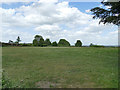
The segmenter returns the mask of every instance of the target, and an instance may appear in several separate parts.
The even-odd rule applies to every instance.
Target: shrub
[[[58,46],[58,45],[56,41],[51,44],[53,46]]]
[[[42,44],[41,47],[46,47],[48,45],[46,44]]]
[[[34,37],[33,44],[35,46],[42,46],[44,43],[45,45],[43,37],[39,35],[37,35]]]
[[[79,40],[77,40],[77,42],[75,44],[76,47],[81,47],[82,46],[82,42]]]
[[[72,45],[72,46],[69,47],[76,47]]]
[[[35,38],[33,41],[33,45],[36,46],[38,46],[38,42]]]
[[[89,47],[93,47],[95,45],[91,43],[90,43]]]
[[[23,43],[19,45],[23,46],[32,46],[32,44],[28,43]]]
[[[51,43],[49,39],[48,38],[45,40],[45,44],[48,46],[52,44]]]
[[[58,41],[58,46],[60,46],[63,47],[61,46],[65,47],[69,47],[70,45],[70,44],[67,40],[63,39],[60,39],[59,43]]]
[[[102,45],[95,45],[91,43],[90,46],[91,47],[105,47]]]
[[[40,43],[38,45],[42,47],[43,45],[44,43],[45,45],[44,40],[45,39],[41,38],[40,39],[38,43]]]

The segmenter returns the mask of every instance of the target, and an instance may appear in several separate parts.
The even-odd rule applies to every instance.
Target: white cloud
[[[8,24],[10,26],[28,26],[26,27],[33,25],[37,26],[35,25],[51,24],[57,23],[61,24],[65,23],[70,24],[71,27],[71,24],[81,23],[82,24],[86,24],[86,22],[90,17],[90,16],[81,12],[76,8],[70,8],[68,4],[68,2],[64,2],[56,4],[54,3],[47,4],[40,2],[42,3],[34,3],[30,6],[21,6],[20,8],[14,9],[2,9],[1,7],[1,11],[3,16],[3,24]]]
[[[0,3],[8,3],[21,2],[30,2],[34,1],[34,2],[39,0],[0,0]]]
[[[8,42],[9,40],[13,40],[15,42],[18,36],[20,36],[20,39],[23,41],[20,41],[24,43],[25,42],[31,42],[31,41],[34,37],[35,36],[27,32],[24,32],[16,30],[8,29],[3,29],[3,27],[1,31],[0,29],[0,34],[2,31],[2,38],[0,38],[0,41],[4,41]]]
[[[41,25],[43,26],[36,27],[35,30],[38,31],[49,31],[60,30],[60,27],[56,25]]]
[[[45,38],[50,38],[53,42],[54,40],[58,41],[60,38],[64,38],[68,40],[73,44],[75,43],[75,40],[80,39],[82,40],[84,44],[88,44],[92,42],[94,43],[102,44],[104,41],[104,44],[110,44],[110,43],[106,42],[107,41],[112,38],[107,35],[103,37],[102,34],[104,31],[105,30],[112,28],[113,30],[112,26],[115,27],[112,25],[108,25],[104,26],[103,24],[100,25],[98,24],[99,20],[94,20],[92,19],[92,15],[89,15],[80,11],[75,7],[70,8],[68,2],[55,3],[56,1],[57,0],[53,0],[50,2],[43,0],[38,1],[40,2],[35,2],[32,4],[28,6],[21,6],[20,8],[10,9],[6,9],[0,8],[0,14],[2,14],[2,27],[4,27],[3,37],[3,41],[8,41],[8,39],[12,39],[19,35],[22,37],[23,41],[32,42],[33,38],[33,35],[38,34],[42,35]],[[113,39],[111,40],[117,41],[115,42],[111,42],[111,43],[112,44],[116,44],[116,43],[118,41],[114,39],[118,38],[114,35],[116,35],[116,33],[113,33],[112,36],[114,36]],[[33,29],[28,31],[28,29],[26,30],[27,27],[29,27],[29,29]],[[23,29],[21,32],[19,28]],[[89,12],[89,10],[86,10],[86,12]]]
[[[55,3],[59,1],[57,0],[40,0],[37,2],[42,3]]]

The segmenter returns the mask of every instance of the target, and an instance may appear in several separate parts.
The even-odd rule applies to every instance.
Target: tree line
[[[40,35],[35,35],[35,36],[32,43],[20,43],[21,41],[20,37],[18,36],[15,42],[11,40],[10,39],[8,43],[2,43],[2,46],[35,46],[44,47],[48,46],[61,47],[70,47],[71,46],[69,42],[70,41],[68,41],[64,39],[60,39],[58,43],[56,41],[52,42],[51,42],[49,38],[46,38],[44,41],[44,38]],[[81,47],[82,46],[82,42],[79,40],[77,40],[74,46],[77,47]]]
[[[67,40],[63,39],[60,39],[58,43],[56,41],[52,42],[51,42],[49,38],[46,38],[44,41],[44,38],[40,35],[35,35],[35,36],[32,43],[20,43],[21,41],[20,37],[18,36],[15,42],[11,40],[10,39],[8,43],[0,42],[0,46],[4,47],[9,46],[30,46],[45,47],[49,46],[58,47],[82,47],[82,44],[81,40],[77,40],[75,44],[74,45],[70,45],[70,44]],[[97,45],[92,43],[91,42],[89,46],[83,46],[84,47],[106,47],[102,45]],[[111,46],[105,46],[108,47],[113,47]]]
[[[64,39],[60,39],[58,43],[55,41],[53,42],[52,43],[48,37],[45,41],[44,38],[40,35],[36,35],[34,38],[33,42],[33,46],[38,46],[42,47],[49,46],[56,46],[63,47],[67,47],[71,46],[69,42],[68,41]],[[81,47],[82,46],[82,42],[79,40],[77,40],[77,42],[75,44],[76,47]]]

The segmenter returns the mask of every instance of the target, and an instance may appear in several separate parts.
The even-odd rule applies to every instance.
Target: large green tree
[[[112,23],[118,26],[120,26],[120,1],[118,2],[105,2],[104,0],[100,3],[104,6],[109,8],[105,9],[107,8],[96,7],[92,9],[91,10],[91,11],[94,16],[93,17],[94,19],[99,18],[100,20],[99,24],[100,23],[103,22],[104,24],[108,23]]]
[[[39,42],[41,37],[42,38],[44,38],[40,35],[36,35],[34,38]]]
[[[34,38],[33,43],[34,46],[42,46],[44,44],[44,40],[42,36],[38,35],[37,34]]]
[[[66,47],[70,46],[70,44],[67,40],[63,39],[60,39],[59,43],[58,41],[58,46],[61,46]]]
[[[35,38],[33,41],[33,45],[36,46],[38,46],[38,42]]]
[[[76,47],[81,47],[82,46],[82,42],[79,40],[77,40],[77,42],[75,44]]]
[[[39,46],[41,46],[42,48],[43,44],[45,44],[44,39],[42,38],[40,38],[39,42]]]
[[[47,46],[51,45],[50,39],[47,38],[45,41],[45,43]]]

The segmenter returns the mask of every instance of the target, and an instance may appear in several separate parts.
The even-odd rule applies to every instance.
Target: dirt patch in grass
[[[55,88],[59,86],[61,84],[51,82],[45,81],[40,81],[38,82],[34,85],[38,88]]]

